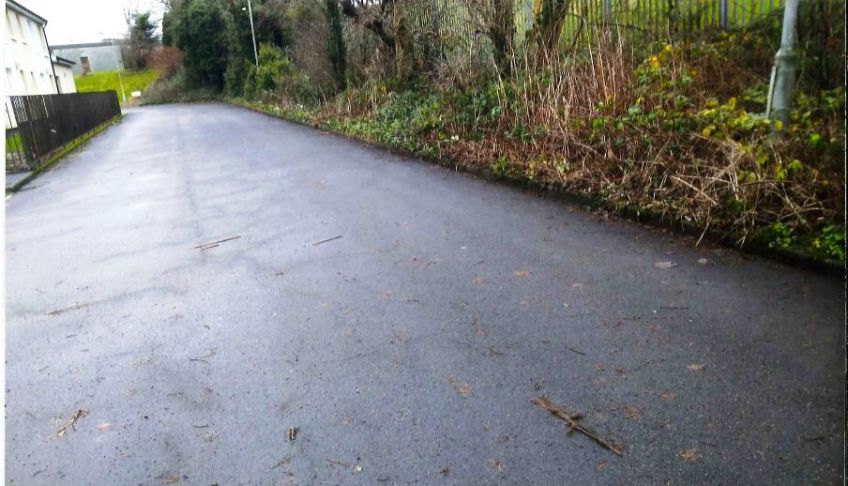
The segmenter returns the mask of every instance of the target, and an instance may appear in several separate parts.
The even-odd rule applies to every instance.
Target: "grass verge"
[[[737,244],[738,234],[714,230],[671,217],[665,213],[634,205],[621,205],[595,195],[532,179],[506,171],[500,171],[495,168],[471,164],[443,155],[437,155],[429,150],[417,150],[413,147],[387,144],[372,135],[366,130],[360,130],[329,120],[316,121],[309,110],[299,105],[285,106],[271,105],[234,98],[225,98],[226,103],[313,128],[330,132],[401,155],[408,156],[483,178],[534,192],[544,196],[596,210],[601,210],[636,222],[669,229],[698,238],[699,242],[705,238],[730,248],[835,276],[844,276],[845,264],[839,261],[825,258],[800,249],[775,247],[766,241],[751,241],[741,248]]]

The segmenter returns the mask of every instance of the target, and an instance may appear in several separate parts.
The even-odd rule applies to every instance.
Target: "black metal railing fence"
[[[6,105],[6,147],[7,171],[12,166],[27,169],[33,169],[42,161],[45,156],[105,122],[121,114],[119,102],[115,91],[102,92],[20,96],[9,96]]]

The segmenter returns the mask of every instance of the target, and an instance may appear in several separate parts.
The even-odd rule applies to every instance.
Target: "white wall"
[[[5,10],[4,43],[4,61],[3,94],[7,96],[13,95],[55,94],[57,91],[43,26],[30,18],[10,9],[7,3]]]
[[[73,93],[77,92],[72,68],[64,65],[54,64],[55,73],[59,81],[60,90],[62,94]]]

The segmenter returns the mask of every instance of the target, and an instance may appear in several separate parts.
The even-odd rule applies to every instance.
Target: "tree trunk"
[[[571,4],[571,0],[536,0],[534,8],[535,14],[535,19],[531,34],[531,40],[534,50],[534,57],[537,64],[547,62],[554,58],[558,47],[566,15]]]
[[[402,8],[395,6],[391,10],[393,28],[395,35],[395,54],[396,72],[401,83],[405,84],[413,78],[417,70],[417,60],[415,55],[414,40],[405,15]]]
[[[327,41],[327,53],[332,65],[334,82],[337,90],[342,91],[346,88],[346,83],[347,53],[343,35],[341,15],[340,9],[337,0],[325,0],[325,13],[328,23],[329,35]]]
[[[493,45],[495,63],[503,76],[508,76],[511,68],[511,59],[514,49],[515,23],[514,12],[514,0],[491,0],[492,4],[491,17],[488,21],[488,33]]]

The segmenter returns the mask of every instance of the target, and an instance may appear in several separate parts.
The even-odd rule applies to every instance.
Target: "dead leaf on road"
[[[499,460],[495,459],[491,459],[486,463],[495,469],[499,472],[503,472],[503,465]]]
[[[605,461],[603,461],[597,465],[596,470],[600,472],[608,468],[609,467],[609,463]]]
[[[471,394],[471,388],[468,384],[461,381],[451,373],[448,378],[449,383],[453,385],[458,394],[463,398],[468,398]]]
[[[103,431],[107,430],[112,427],[112,424],[107,422],[105,422],[98,425],[97,424],[97,429],[101,431]]]
[[[687,365],[688,370],[697,371],[699,372],[704,370],[705,366],[705,364],[701,363],[693,363],[689,365]]]
[[[596,363],[594,366],[597,371],[601,372],[605,371],[605,366],[601,363]]]
[[[677,266],[677,264],[673,262],[669,261],[661,261],[655,263],[655,267],[661,269],[668,269]]]
[[[166,484],[175,484],[181,482],[181,477],[175,474],[163,473],[156,478],[162,480]]]
[[[697,449],[689,449],[687,450],[683,450],[678,453],[679,457],[688,462],[695,461],[701,458],[702,456],[701,452]]]
[[[664,392],[660,394],[660,396],[662,399],[667,401],[675,398],[675,394],[670,392]]]
[[[709,261],[708,259],[704,258],[700,258],[699,260],[698,258],[698,263],[703,265],[708,263]]]
[[[513,272],[513,275],[518,278],[525,278],[529,276],[531,272],[528,270],[521,270]]]
[[[477,276],[472,279],[472,283],[476,285],[480,285],[486,282],[484,278],[480,276]]]
[[[622,410],[623,415],[627,418],[634,420],[639,420],[641,412],[639,408],[634,406],[625,405]]]

